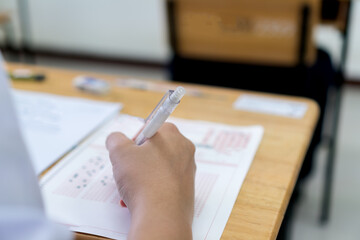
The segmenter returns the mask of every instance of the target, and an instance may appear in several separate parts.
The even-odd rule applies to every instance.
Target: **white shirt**
[[[72,239],[72,233],[66,230],[63,226],[53,223],[46,218],[44,211],[38,182],[19,128],[18,120],[16,116],[15,108],[13,103],[8,80],[3,65],[2,57],[0,52],[0,239],[12,240],[23,239],[35,240],[60,239]]]

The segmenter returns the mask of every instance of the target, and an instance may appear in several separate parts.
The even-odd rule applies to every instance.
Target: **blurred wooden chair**
[[[235,88],[300,96],[311,98],[318,102],[321,110],[319,120],[299,175],[300,180],[305,178],[311,172],[314,152],[320,141],[329,86],[333,84],[335,72],[332,68],[330,59],[326,52],[318,51],[313,40],[313,29],[320,20],[321,0],[191,0],[167,0],[167,6],[170,38],[170,42],[173,53],[169,66],[170,75],[172,80]],[[292,204],[295,200],[299,189],[297,184],[287,212],[284,219],[284,225],[291,218]],[[278,239],[285,239],[288,226],[283,226]]]
[[[5,27],[10,21],[10,14],[7,12],[0,12],[0,29],[2,33],[4,36],[4,46],[8,45],[7,44],[7,39]]]
[[[0,23],[1,25],[9,21],[10,19],[9,13],[5,12],[0,12]]]
[[[11,13],[10,11],[2,11],[4,12],[0,12],[0,29],[1,35],[3,39],[1,49],[4,52],[10,49],[11,51],[13,48],[11,42],[11,37],[14,37],[9,35],[14,35],[14,28],[12,24]]]
[[[300,60],[312,65],[315,59],[315,48],[312,39],[312,28],[319,20],[319,0],[255,0],[251,1],[247,0],[169,0],[168,9],[170,24],[171,45],[175,55],[183,58],[238,63],[246,63],[275,66],[295,66]]]

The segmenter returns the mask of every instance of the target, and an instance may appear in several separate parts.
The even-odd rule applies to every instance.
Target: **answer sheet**
[[[14,100],[23,136],[35,169],[36,173],[39,174],[74,147],[95,130],[103,125],[108,120],[115,117],[119,112],[121,108],[121,104],[95,101],[78,98],[61,96],[35,92],[13,90]]]
[[[112,131],[121,131],[131,139],[143,125],[143,120],[127,115],[120,115],[90,138],[65,158],[46,175],[41,181],[41,187],[48,216],[55,221],[67,225],[73,231],[88,233],[116,239],[126,239],[130,223],[130,215],[127,208],[121,207],[119,203],[120,199],[112,174],[112,168],[105,145],[105,139]],[[193,226],[193,239],[220,239],[233,207],[240,189],[263,135],[263,128],[259,126],[240,127],[199,121],[172,118],[168,121],[175,123],[181,132],[193,142],[196,146],[195,158],[197,166],[197,170],[195,182],[195,210]]]

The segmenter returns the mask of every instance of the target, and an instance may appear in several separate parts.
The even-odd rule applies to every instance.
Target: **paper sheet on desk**
[[[266,97],[258,96],[247,94],[243,94],[234,102],[233,106],[235,109],[248,111],[269,114],[280,116],[300,119],[303,118],[309,106],[306,103],[302,102],[287,100],[270,97]]]
[[[69,225],[71,230],[89,233],[117,239],[126,239],[130,221],[129,211],[119,205],[120,198],[114,181],[112,177],[112,169],[104,143],[107,135],[113,131],[122,131],[129,137],[133,136],[143,124],[134,117],[126,115],[120,115],[64,159],[41,180],[41,186],[47,212],[51,219]],[[262,137],[264,129],[260,126],[238,127],[207,122],[185,120],[173,118],[169,120],[175,123],[183,134],[192,140],[196,147],[196,153],[195,157],[197,165],[195,193],[195,213],[193,227],[193,233],[194,239],[220,239],[244,179],[250,166]]]
[[[121,108],[120,104],[102,102],[87,100],[79,98],[66,97],[48,94],[24,91],[14,90],[13,92],[17,111],[26,144],[28,148],[36,173],[40,173],[74,147],[88,135],[118,113]]]

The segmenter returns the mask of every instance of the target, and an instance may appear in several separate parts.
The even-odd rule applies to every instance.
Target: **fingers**
[[[114,151],[115,149],[133,145],[136,144],[122,133],[118,132],[114,132],[109,135],[106,140],[106,147],[109,152]]]
[[[172,141],[176,141],[179,137],[183,137],[176,126],[172,123],[165,122],[159,129],[155,135],[150,139],[155,142],[168,141],[170,138],[171,140]]]
[[[174,133],[179,133],[179,131],[176,125],[172,123],[166,122],[161,126],[162,127],[158,130],[161,131],[168,131]]]
[[[182,135],[182,133],[178,130],[177,126],[172,123],[165,122],[167,123],[162,124],[164,125],[158,130],[161,131],[166,132],[166,133],[174,136],[175,135],[180,138],[181,138],[182,141],[186,146],[189,151],[192,155],[195,153],[195,146],[189,139]]]

